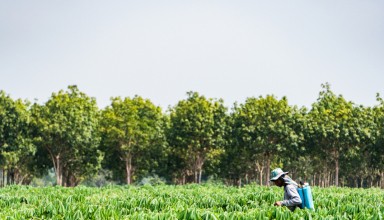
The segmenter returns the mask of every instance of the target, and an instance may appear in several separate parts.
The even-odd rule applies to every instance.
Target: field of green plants
[[[83,187],[83,186],[73,188],[55,187],[42,188],[23,186],[10,186],[0,189],[0,219],[131,219],[240,219],[383,219],[384,213],[384,190],[378,189],[332,188],[312,188],[315,205],[315,210],[297,209],[293,212],[284,207],[274,207],[273,203],[283,197],[283,189],[276,187],[262,187],[254,185],[250,185],[240,188],[221,185],[190,185],[178,186],[166,185],[152,186],[148,185],[142,186],[111,186],[100,188]]]

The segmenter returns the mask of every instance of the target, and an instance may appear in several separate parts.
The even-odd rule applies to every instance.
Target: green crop
[[[330,188],[313,188],[313,196],[316,210],[296,209],[293,213],[284,207],[274,207],[272,203],[283,198],[283,189],[275,187],[264,187],[251,185],[241,188],[231,187],[220,185],[194,185],[176,186],[164,185],[154,186],[146,185],[141,187],[133,186],[112,186],[100,188],[81,187],[69,188],[57,187],[37,188],[25,186],[11,186],[0,189],[0,219],[63,219],[67,220],[76,219],[149,219],[163,220],[182,219],[284,219],[383,219],[384,211],[384,190],[376,189]]]

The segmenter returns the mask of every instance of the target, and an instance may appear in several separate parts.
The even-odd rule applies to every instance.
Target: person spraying
[[[282,168],[277,168],[272,171],[270,181],[274,183],[276,186],[280,187],[284,186],[284,200],[280,201],[277,201],[273,204],[276,206],[285,206],[291,210],[293,212],[296,208],[301,206],[302,202],[302,201],[299,194],[297,190],[298,184],[294,181],[288,176],[288,172],[283,172]]]

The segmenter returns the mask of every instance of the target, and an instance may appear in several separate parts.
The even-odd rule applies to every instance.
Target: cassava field
[[[376,189],[336,188],[312,188],[316,211],[296,209],[294,213],[285,208],[273,206],[273,202],[283,197],[283,189],[275,187],[264,187],[249,185],[241,188],[218,185],[206,185],[192,185],[176,186],[166,185],[152,186],[148,185],[142,186],[110,186],[101,188],[79,187],[71,188],[55,187],[39,188],[24,186],[10,186],[0,189],[0,219],[131,219],[272,219],[379,219],[383,219],[384,213],[384,190]]]

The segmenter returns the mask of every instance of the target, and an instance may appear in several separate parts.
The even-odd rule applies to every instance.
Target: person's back
[[[284,186],[284,199],[282,202],[282,206],[286,206],[292,211],[294,211],[294,209],[302,204],[302,201],[298,193],[297,188],[297,184],[291,183],[289,183]]]

